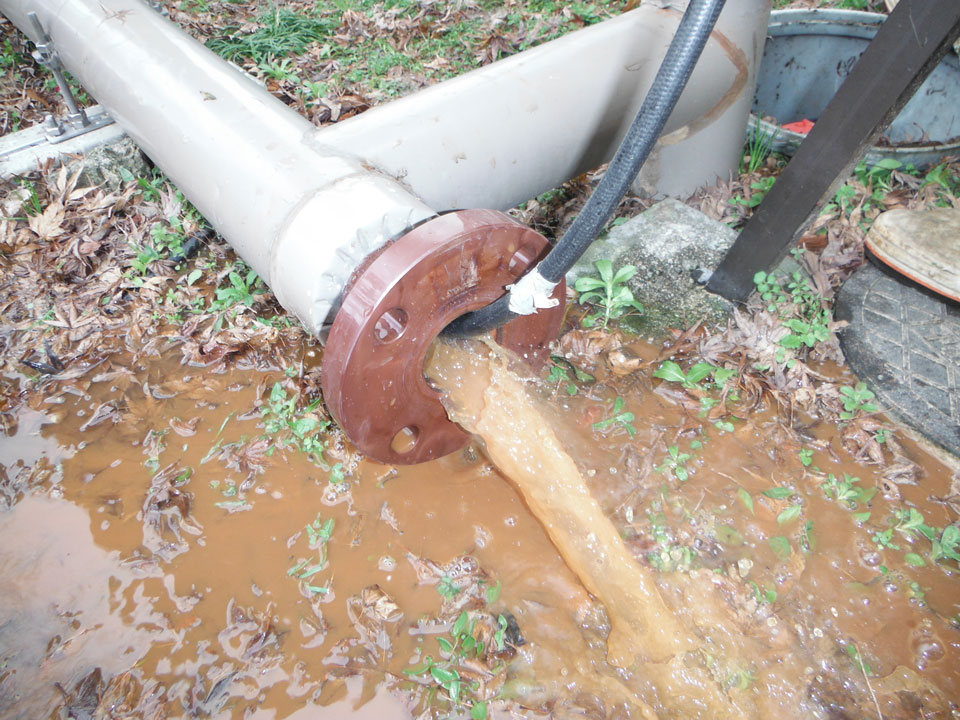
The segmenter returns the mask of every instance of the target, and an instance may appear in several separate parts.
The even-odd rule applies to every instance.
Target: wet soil
[[[845,717],[952,717],[960,696],[957,562],[932,558],[930,540],[898,521],[896,513],[914,507],[939,532],[958,518],[950,471],[904,440],[901,451],[922,467],[917,485],[890,483],[889,466],[856,464],[830,423],[795,417],[793,431],[765,404],[737,409],[732,432],[720,430],[684,407],[682,391],[651,377],[657,347],[631,345],[638,367],[622,376],[594,369],[597,380],[572,397],[555,384],[525,380],[623,545],[697,647],[659,667],[638,648],[640,664],[607,662],[607,635],[619,619],[587,591],[515,488],[486,458],[480,445],[423,466],[391,468],[360,457],[334,435],[323,465],[273,441],[258,410],[276,381],[294,387],[283,373],[236,369],[215,373],[180,364],[178,357],[136,358],[118,354],[88,374],[35,393],[0,446],[6,509],[0,512],[0,653],[0,716],[12,718],[99,717],[335,717],[355,711],[375,717],[484,712],[600,717],[716,717],[716,701],[732,716]],[[829,492],[845,474],[878,491],[852,507]],[[635,436],[617,424],[595,430],[618,394],[634,414]],[[671,446],[688,455],[686,481],[667,466]],[[683,687],[693,681],[710,686],[709,701]],[[456,624],[465,611],[473,644]],[[813,452],[809,467],[799,461],[801,446]],[[872,538],[891,528],[886,547]]]

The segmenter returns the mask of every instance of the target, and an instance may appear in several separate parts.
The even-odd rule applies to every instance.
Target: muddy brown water
[[[460,670],[478,684],[458,712],[469,717],[469,703],[487,699],[489,715],[580,717],[956,717],[960,686],[960,595],[956,562],[931,563],[925,539],[894,533],[900,549],[880,548],[873,539],[896,508],[915,506],[929,525],[942,528],[958,518],[949,503],[951,471],[906,442],[907,453],[924,468],[920,485],[899,485],[899,502],[878,494],[854,511],[872,513],[865,521],[821,490],[826,474],[855,476],[866,489],[880,484],[879,470],[855,463],[825,423],[808,428],[816,473],[799,463],[799,444],[784,435],[772,410],[753,412],[731,432],[706,430],[644,377],[606,389],[601,382],[569,398],[526,380],[536,416],[545,418],[598,505],[593,542],[603,521],[614,531],[598,554],[609,559],[613,542],[637,566],[591,580],[575,562],[569,566],[513,481],[500,474],[478,445],[427,465],[394,468],[356,457],[347,444],[335,443],[326,456],[345,470],[346,490],[330,484],[330,473],[291,448],[266,455],[257,403],[283,375],[240,370],[215,375],[169,359],[116,358],[70,384],[52,384],[21,413],[11,436],[0,441],[3,484],[18,488],[14,505],[0,513],[0,718],[64,717],[90,700],[77,685],[99,667],[103,683],[94,695],[118,717],[413,717],[431,703],[438,715],[457,714],[428,675],[403,673],[444,655],[442,644],[459,613],[516,619],[508,652]],[[635,415],[636,434],[590,430],[620,392]],[[686,482],[658,470],[673,445],[691,454]],[[646,596],[631,621],[607,590]],[[623,650],[610,653],[610,627],[630,637]],[[483,430],[491,457],[504,425]],[[316,541],[311,533],[333,519],[329,542]],[[795,492],[788,499],[767,497],[763,491],[783,487]],[[903,561],[911,549],[928,559],[921,568]],[[482,364],[472,370],[486,385],[492,371]],[[637,352],[651,358],[657,349],[638,345]],[[508,395],[492,401],[515,409]]]

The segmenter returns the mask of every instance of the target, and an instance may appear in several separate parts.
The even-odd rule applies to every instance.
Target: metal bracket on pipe
[[[35,60],[50,71],[58,84],[58,88],[68,109],[66,117],[62,119],[56,117],[52,114],[47,114],[43,122],[47,141],[52,144],[59,143],[112,123],[113,119],[104,113],[93,119],[88,118],[86,112],[78,106],[62,70],[62,65],[52,40],[44,29],[35,12],[29,12],[28,16],[40,39],[36,44],[36,49],[32,54]]]

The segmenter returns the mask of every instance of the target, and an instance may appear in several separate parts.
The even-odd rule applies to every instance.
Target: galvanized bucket
[[[767,136],[776,132],[770,149],[791,155],[805,136],[785,129],[781,125],[805,119],[817,120],[885,19],[883,14],[843,10],[783,10],[772,13],[748,128],[748,137],[759,131]],[[865,159],[870,166],[883,159],[892,159],[921,168],[932,166],[948,155],[960,156],[960,60],[951,52],[935,69],[887,129]],[[757,118],[773,116],[780,125]]]

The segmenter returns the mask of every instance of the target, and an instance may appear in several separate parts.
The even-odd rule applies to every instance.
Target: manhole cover
[[[838,295],[837,316],[851,324],[841,334],[842,348],[851,367],[874,391],[886,409],[922,435],[956,455],[960,455],[960,309],[955,303],[946,302],[930,293],[895,279],[871,264],[866,264],[846,281]]]

